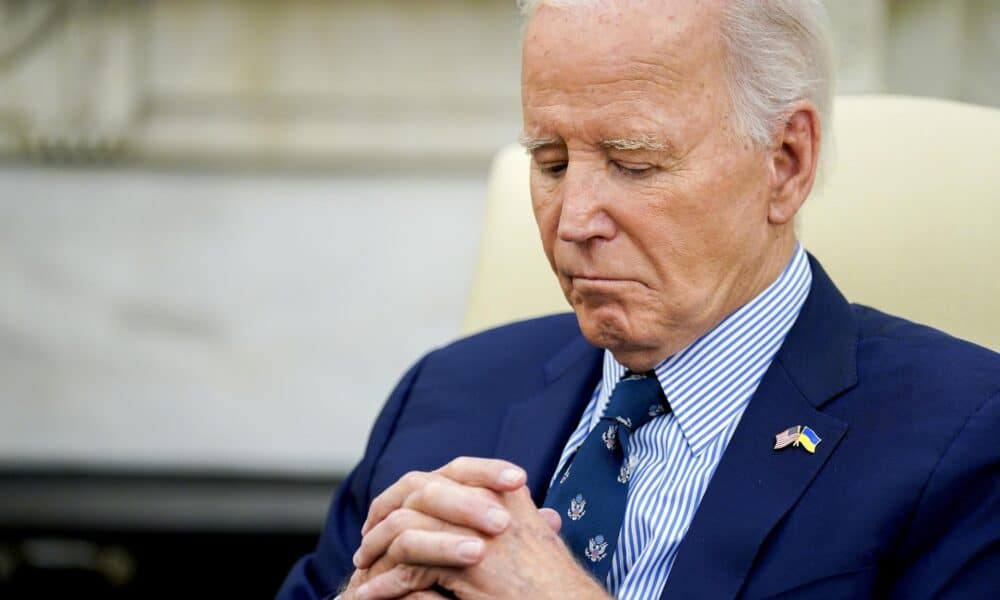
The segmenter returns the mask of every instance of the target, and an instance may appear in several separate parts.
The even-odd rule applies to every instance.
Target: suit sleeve
[[[1000,589],[1000,392],[989,398],[967,421],[939,462],[927,484],[908,533],[901,546],[905,558],[898,567],[894,586],[888,595],[894,598],[993,598]]]
[[[361,460],[337,490],[327,516],[325,526],[315,550],[297,561],[287,576],[277,595],[277,600],[316,600],[334,596],[353,571],[352,556],[360,544],[360,530],[366,516],[370,499],[370,483],[374,469],[395,429],[396,424],[408,398],[411,389],[429,355],[423,358],[405,374],[392,393],[375,422],[364,455]]]

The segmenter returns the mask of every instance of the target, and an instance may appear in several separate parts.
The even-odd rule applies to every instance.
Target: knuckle
[[[415,487],[419,486],[426,476],[426,473],[418,471],[409,471],[400,478],[400,482],[410,487]]]
[[[404,529],[408,521],[408,515],[407,513],[408,509],[402,508],[394,511],[388,515],[384,521],[391,531],[399,531]]]
[[[375,536],[370,535],[366,535],[361,538],[360,544],[357,550],[358,554],[362,556],[367,556],[375,545],[376,543],[374,539]]]
[[[397,569],[397,578],[404,588],[414,588],[420,586],[423,575],[423,570],[422,568],[410,565],[400,565]]]
[[[425,495],[425,491],[422,489],[418,489],[409,494],[403,503],[403,508],[416,507],[420,507],[424,505]]]
[[[397,547],[398,556],[403,560],[412,560],[418,548],[419,541],[416,533],[412,530],[406,530],[399,534],[394,543]]]
[[[380,516],[383,514],[379,506],[373,502],[369,509],[368,513],[366,517],[366,521],[374,525],[380,520]]]
[[[445,485],[442,479],[432,478],[425,484],[422,490],[426,496],[434,496],[442,493]]]
[[[450,471],[451,470],[460,470],[466,465],[468,461],[468,457],[464,456],[460,456],[453,459],[448,463],[440,470]]]
[[[351,576],[349,582],[349,586],[358,586],[362,584],[367,578],[368,570],[366,569],[357,569]]]
[[[369,519],[382,515],[386,512],[386,507],[389,501],[384,494],[375,498],[372,502],[369,508],[368,515]]]

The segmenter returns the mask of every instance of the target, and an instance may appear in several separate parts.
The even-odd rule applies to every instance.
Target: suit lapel
[[[734,598],[739,591],[760,545],[770,531],[802,494],[836,447],[848,427],[843,422],[815,410],[801,395],[781,368],[773,364],[745,412],[724,454],[680,548],[661,598]],[[780,451],[773,450],[774,434],[796,425],[807,425],[823,439],[812,456],[800,448],[790,447]]]
[[[518,464],[528,473],[528,485],[535,503],[540,506],[547,492],[549,481],[556,467],[566,441],[576,427],[600,377],[603,351],[592,346],[580,335],[546,364],[543,388],[510,408],[502,425],[495,456]]]
[[[810,257],[813,274],[813,286],[798,318],[751,400],[718,466],[682,544],[661,598],[665,599],[690,597],[731,598],[737,596],[765,537],[799,499],[836,448],[847,429],[847,424],[818,410],[827,401],[856,384],[857,325],[849,306],[815,260]],[[773,451],[774,434],[796,425],[807,425],[823,439],[813,455],[795,447]]]

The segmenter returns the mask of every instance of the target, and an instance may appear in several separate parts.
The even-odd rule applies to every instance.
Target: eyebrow
[[[604,140],[600,144],[603,148],[624,151],[654,151],[671,150],[672,146],[667,142],[649,134],[632,137],[623,137]],[[561,142],[555,138],[545,137],[536,137],[521,135],[518,142],[530,153],[541,148],[560,144]]]
[[[670,148],[669,144],[650,135],[642,135],[635,137],[629,137],[609,139],[601,142],[601,146],[607,149],[611,149],[623,151],[637,151],[635,150],[658,151]]]
[[[531,153],[538,149],[543,147],[555,145],[559,143],[555,138],[544,138],[534,137],[523,135],[519,139],[519,143],[524,147],[527,152]]]

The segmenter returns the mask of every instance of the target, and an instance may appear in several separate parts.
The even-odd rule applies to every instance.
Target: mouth
[[[576,274],[574,275],[566,274],[570,281],[574,286],[593,287],[608,287],[624,285],[641,285],[647,287],[642,282],[637,280],[628,278],[603,275],[585,274]]]
[[[590,283],[620,283],[631,282],[632,280],[622,278],[595,276],[572,276],[570,277],[573,282]]]
[[[562,270],[562,275],[571,280],[588,281],[629,281],[629,278],[596,272],[579,271],[571,270],[565,269],[567,270]]]
[[[608,281],[617,281],[624,280],[624,278],[607,276],[600,275],[580,274],[569,274],[569,278],[576,280]]]

